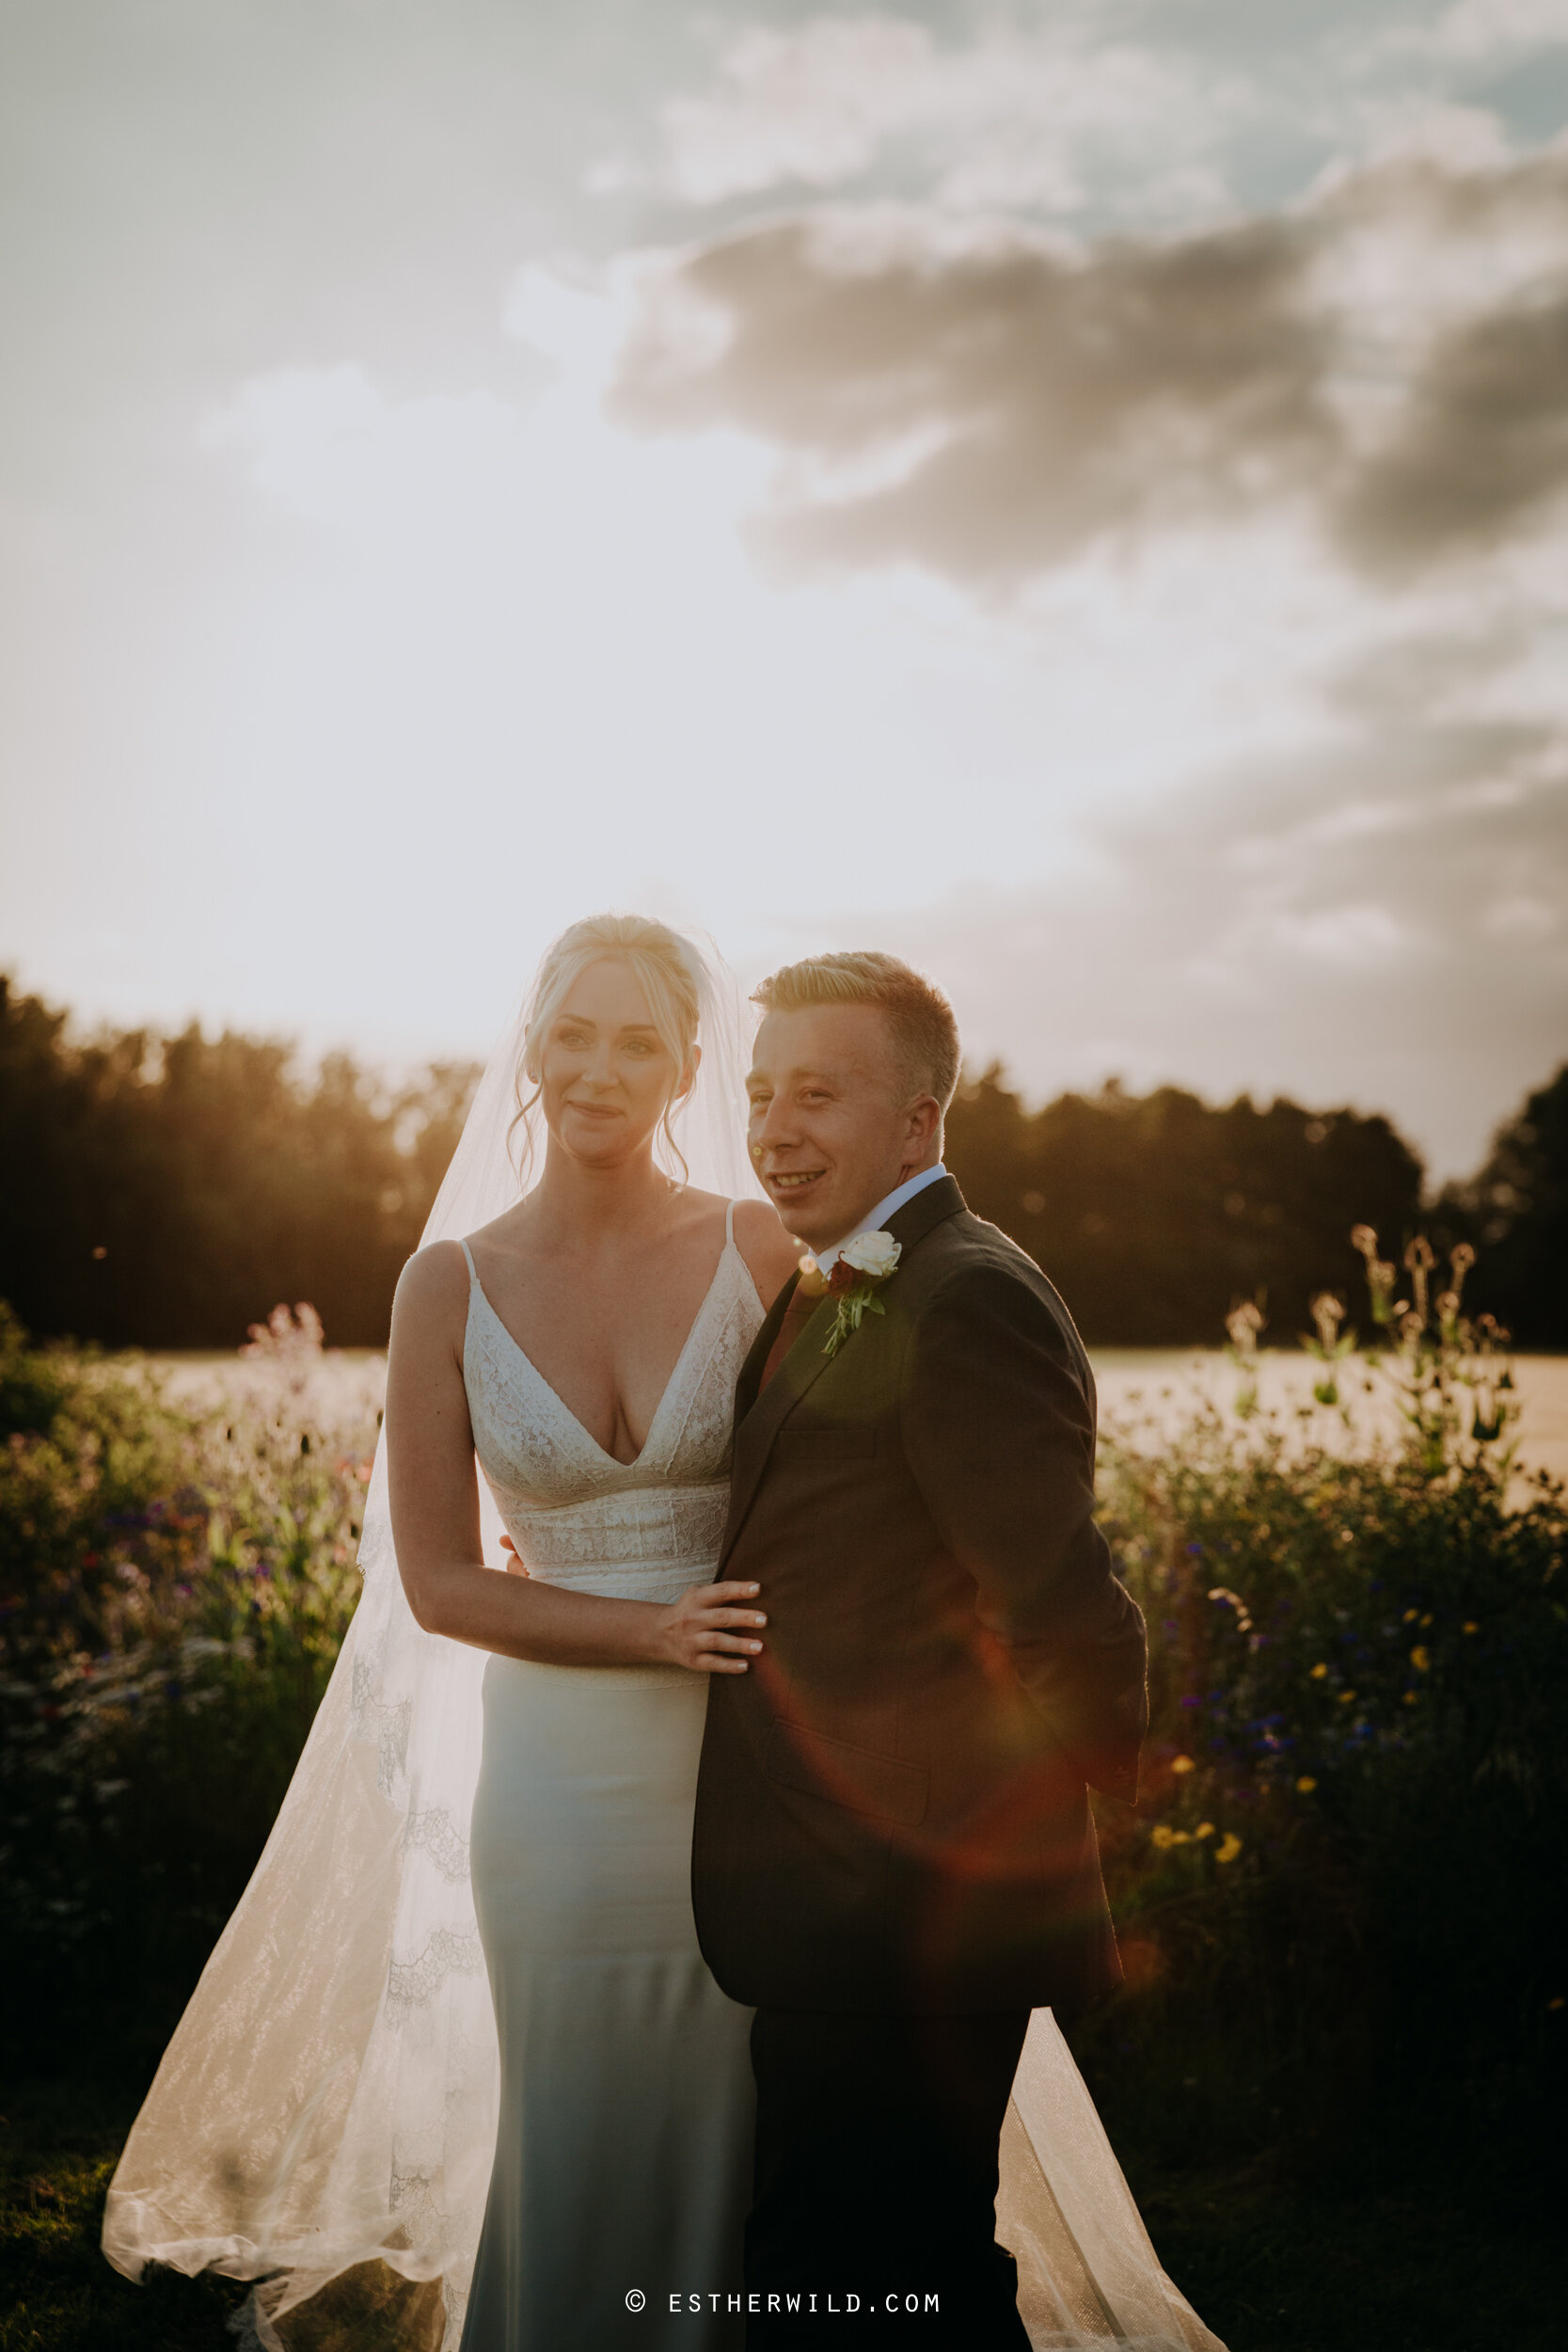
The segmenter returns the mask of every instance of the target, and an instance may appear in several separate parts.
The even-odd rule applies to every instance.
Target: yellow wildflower
[[[1201,1841],[1214,1835],[1214,1824],[1211,1821],[1205,1820],[1200,1822],[1194,1834],[1196,1840]]]
[[[1150,1842],[1158,1851],[1166,1851],[1176,1843],[1176,1833],[1167,1825],[1163,1823],[1155,1826],[1150,1833]]]
[[[1402,1622],[1408,1624],[1416,1622],[1419,1613],[1416,1609],[1412,1608],[1406,1610],[1403,1613]]]
[[[1192,1772],[1195,1768],[1194,1761],[1189,1755],[1179,1755],[1173,1759],[1171,1769],[1174,1773],[1182,1774]]]
[[[1475,1635],[1479,1630],[1479,1625],[1474,1621],[1465,1621],[1461,1629],[1465,1635]]]
[[[1326,1663],[1320,1662],[1311,1669],[1311,1678],[1319,1680],[1326,1678],[1329,1669]]]
[[[1418,1672],[1424,1674],[1430,1670],[1430,1654],[1425,1645],[1417,1645],[1410,1653],[1411,1662]]]
[[[1243,1850],[1243,1841],[1232,1832],[1227,1832],[1216,1852],[1215,1859],[1218,1864],[1227,1865],[1235,1859]]]
[[[1354,1690],[1348,1690],[1338,1694],[1338,1704],[1345,1705],[1353,1703],[1356,1694]]]
[[[1314,1776],[1308,1774],[1305,1774],[1298,1777],[1295,1786],[1299,1793],[1311,1793],[1318,1785]]]

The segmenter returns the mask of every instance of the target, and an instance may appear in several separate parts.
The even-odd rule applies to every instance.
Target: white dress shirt
[[[945,1166],[940,1161],[935,1167],[923,1170],[906,1181],[886,1196],[847,1233],[828,1248],[812,1253],[821,1274],[829,1274],[846,1244],[859,1233],[882,1230],[897,1211],[921,1192],[946,1175]]]

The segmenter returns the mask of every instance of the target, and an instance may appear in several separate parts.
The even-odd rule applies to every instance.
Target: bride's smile
[[[575,978],[569,1002],[549,1025],[533,1074],[546,1126],[556,1142],[573,1157],[595,1164],[617,1164],[644,1146],[670,1104],[689,1090],[696,1064],[681,1070],[652,1019],[644,993],[626,963],[607,959],[593,962]]]

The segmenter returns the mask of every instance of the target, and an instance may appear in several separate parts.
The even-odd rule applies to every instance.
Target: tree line
[[[287,1043],[230,1033],[125,1031],[76,1038],[66,1013],[0,977],[0,1292],[35,1334],[147,1348],[233,1347],[277,1300],[310,1300],[335,1344],[383,1345],[397,1273],[414,1248],[461,1128],[478,1066],[442,1062],[396,1086],[341,1053],[306,1071]],[[1361,1275],[1349,1230],[1370,1223],[1393,1253],[1420,1223],[1444,1240],[1470,1239],[1481,1253],[1466,1304],[1497,1313],[1523,1346],[1568,1346],[1568,1064],[1504,1125],[1476,1176],[1428,1200],[1422,1161],[1384,1116],[1245,1098],[1216,1107],[1176,1087],[1135,1096],[1116,1084],[1031,1108],[996,1064],[964,1083],[949,1115],[947,1158],[975,1210],[1010,1232],[1053,1276],[1092,1345],[1180,1345],[1216,1342],[1227,1311],[1244,1298],[1263,1305],[1269,1340],[1294,1341],[1317,1291],[1337,1291],[1355,1310]]]

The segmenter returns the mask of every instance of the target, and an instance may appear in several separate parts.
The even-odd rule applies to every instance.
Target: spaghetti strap
[[[462,1239],[460,1245],[468,1268],[471,1285],[478,1285],[477,1271],[467,1240]]]
[[[732,1199],[727,1202],[726,1216],[726,1248],[735,1247],[734,1221],[736,1201]]]

